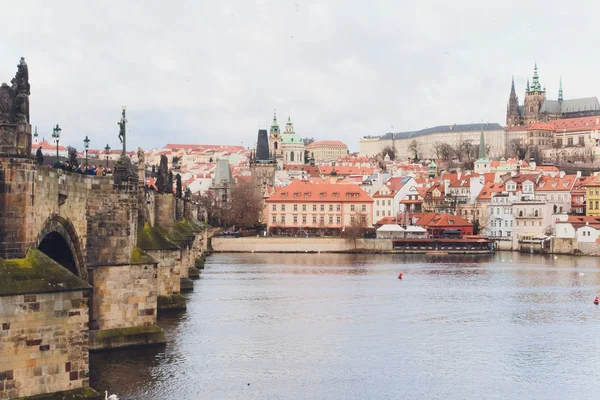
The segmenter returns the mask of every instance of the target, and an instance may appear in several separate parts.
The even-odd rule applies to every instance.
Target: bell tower
[[[269,150],[270,154],[274,157],[281,157],[281,134],[279,126],[276,115],[276,110],[274,110],[274,114],[272,123],[270,128],[269,135]]]
[[[537,63],[535,63],[534,68],[533,80],[530,87],[529,82],[528,83],[525,95],[524,106],[524,124],[527,125],[540,121],[540,109],[546,97],[546,93],[545,88],[542,87],[539,81]]]

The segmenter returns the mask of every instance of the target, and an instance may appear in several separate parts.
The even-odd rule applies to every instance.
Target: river
[[[159,317],[159,325],[166,330],[167,346],[92,354],[90,358],[91,385],[99,390],[117,394],[122,399],[448,399],[593,399],[600,395],[600,308],[591,302],[600,292],[600,258],[501,253],[491,256],[358,255],[342,254],[217,254],[210,257],[188,300],[188,311]],[[400,271],[404,274],[401,281],[396,278]]]

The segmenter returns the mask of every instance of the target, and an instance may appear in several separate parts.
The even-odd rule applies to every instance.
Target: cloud
[[[566,98],[598,95],[600,84],[594,75],[599,56],[594,52],[596,3],[580,7],[556,2],[402,1],[384,0],[366,3],[353,0],[184,2],[140,1],[116,2],[36,1],[3,6],[3,62],[0,66],[0,80],[11,81],[20,55],[26,57],[30,68],[32,122],[48,137],[54,124],[61,124],[65,143],[78,146],[87,134],[93,145],[118,147],[117,128],[121,105],[127,105],[130,124],[130,147],[158,147],[168,142],[250,144],[255,140],[257,127],[271,120],[273,108],[283,117],[290,111],[298,135],[324,139],[342,139],[357,151],[361,135],[416,129],[443,124],[486,121],[503,123],[512,74],[522,100],[525,83],[537,59],[542,83],[548,87],[548,97],[555,98],[559,79],[562,75]]]

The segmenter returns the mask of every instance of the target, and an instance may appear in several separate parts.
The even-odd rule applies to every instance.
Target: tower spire
[[[541,91],[541,85],[539,81],[538,70],[537,66],[537,62],[535,62],[534,66],[534,70],[532,84],[532,90],[535,91]]]
[[[560,77],[559,86],[558,99],[559,103],[562,103],[563,101],[563,94],[562,81],[562,77]]]
[[[514,80],[514,76],[512,76],[511,92],[511,95],[514,94],[516,95],[515,86]]]
[[[478,154],[479,160],[486,160],[487,158],[485,141],[483,129],[483,120],[481,123],[481,133],[479,145],[479,150]]]
[[[527,80],[526,91],[527,93],[531,91],[530,89],[530,85],[529,78]]]

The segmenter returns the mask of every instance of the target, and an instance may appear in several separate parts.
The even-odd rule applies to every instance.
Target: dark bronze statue
[[[177,198],[181,198],[182,196],[182,182],[180,174],[177,174],[175,178],[176,182],[176,196]]]
[[[156,184],[157,189],[159,193],[168,193],[167,189],[168,185],[168,160],[165,155],[161,155],[160,159],[160,163],[157,175]],[[172,185],[171,190],[172,192]]]
[[[173,175],[172,171],[169,171],[168,175],[167,186],[167,191],[164,192],[168,193],[173,193]]]
[[[120,141],[123,145],[122,154],[122,156],[126,155],[126,125],[127,121],[126,116],[126,108],[124,105],[122,108],[122,116],[119,122],[118,121],[119,129],[119,134],[118,136]]]

